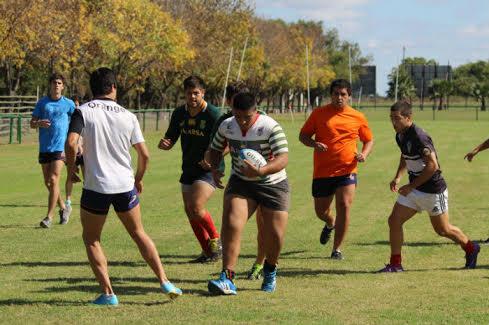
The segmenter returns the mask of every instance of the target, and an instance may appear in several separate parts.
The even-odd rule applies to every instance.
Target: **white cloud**
[[[294,16],[310,20],[323,21],[326,26],[333,26],[337,28],[341,34],[346,35],[359,30],[361,25],[359,21],[364,15],[361,8],[372,0],[353,0],[331,1],[303,0],[256,0],[256,7],[260,9],[259,11],[265,11],[271,14],[274,10],[285,9],[294,12]]]
[[[480,24],[478,25],[468,25],[464,27],[458,32],[461,36],[476,37],[476,38],[481,37],[489,37],[489,25],[484,25]]]

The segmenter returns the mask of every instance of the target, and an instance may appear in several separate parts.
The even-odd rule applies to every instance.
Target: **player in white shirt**
[[[83,151],[85,170],[83,190],[80,205],[80,214],[83,231],[83,238],[90,264],[103,292],[93,303],[104,305],[118,305],[118,300],[113,291],[108,273],[107,261],[100,243],[101,234],[110,206],[113,205],[117,215],[137,245],[141,254],[158,278],[162,289],[171,298],[176,298],[182,294],[181,290],[168,281],[156,248],[150,237],[146,234],[142,225],[138,194],[144,190],[142,180],[148,164],[149,154],[139,124],[135,115],[116,103],[116,80],[114,72],[107,68],[99,68],[90,75],[90,86],[94,99],[78,108],[72,116],[65,151],[70,176],[76,171],[75,161],[79,137],[83,135]],[[130,152],[131,146],[136,150],[138,159],[136,176],[133,175]]]
[[[283,243],[288,219],[288,211],[290,198],[289,187],[285,169],[288,162],[288,144],[284,133],[280,125],[270,117],[261,115],[257,112],[254,96],[249,93],[239,93],[233,99],[233,116],[222,122],[211,143],[210,160],[216,185],[222,188],[220,177],[224,176],[217,168],[222,157],[222,151],[228,145],[232,159],[232,171],[224,195],[224,208],[221,235],[223,247],[223,267],[219,279],[209,281],[208,288],[211,293],[220,294],[236,294],[237,289],[234,283],[235,269],[239,255],[241,234],[248,219],[260,205],[263,216],[263,232],[265,240],[264,246],[266,255],[266,259],[263,267],[264,277],[261,289],[267,292],[274,292],[276,285],[276,268]],[[267,165],[256,167],[246,160],[240,160],[239,155],[241,149],[252,149],[258,152],[267,160]]]

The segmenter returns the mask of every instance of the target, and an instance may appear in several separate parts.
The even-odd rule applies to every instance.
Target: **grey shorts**
[[[242,180],[242,179],[235,175],[231,175],[225,191],[225,195],[239,195],[254,200],[259,205],[272,210],[283,211],[288,211],[290,202],[290,190],[288,180],[286,179],[276,184],[264,184],[256,182]]]

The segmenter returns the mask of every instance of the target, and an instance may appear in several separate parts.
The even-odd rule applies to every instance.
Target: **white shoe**
[[[60,218],[60,224],[63,225],[67,224],[69,220],[70,215],[72,211],[72,209],[71,205],[67,205],[66,204],[65,209],[61,209],[59,212]]]

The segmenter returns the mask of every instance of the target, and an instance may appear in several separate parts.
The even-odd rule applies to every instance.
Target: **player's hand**
[[[404,196],[407,196],[413,189],[410,184],[408,184],[403,186],[398,190],[399,194],[400,194]]]
[[[328,146],[327,145],[320,142],[315,142],[314,149],[321,152],[326,152],[328,150]]]
[[[398,185],[400,181],[400,179],[397,178],[393,179],[390,183],[390,190],[393,192],[398,192],[399,188],[398,189]]]
[[[207,150],[204,155],[204,157],[199,163],[200,167],[203,169],[208,171],[211,170],[211,164],[209,163],[210,159],[210,152],[211,151]]]
[[[164,150],[170,150],[172,146],[172,141],[170,139],[164,138],[162,139],[161,139],[158,145],[158,148]]]
[[[241,167],[241,171],[243,174],[245,176],[249,178],[254,178],[258,177],[263,176],[260,171],[260,169],[256,167],[251,163],[247,160],[243,160],[243,164]]]
[[[143,184],[142,180],[138,181],[135,181],[135,184],[134,184],[139,195],[140,194],[143,192]]]
[[[76,172],[74,172],[71,174],[71,178],[70,179],[72,183],[77,183],[81,182],[81,180],[79,176],[78,176]]]
[[[37,124],[39,128],[48,128],[52,125],[51,124],[50,120],[46,119],[42,119],[37,121]]]
[[[464,156],[464,160],[465,159],[469,162],[471,162],[477,153],[477,152],[472,151],[468,153]]]
[[[365,162],[366,158],[363,153],[355,153],[355,159],[359,162]]]
[[[201,168],[208,171],[211,170],[211,164],[204,159],[200,161],[198,162],[200,163],[198,163]]]
[[[214,182],[215,182],[217,188],[221,189],[225,188],[224,187],[222,183],[222,180],[221,180],[224,175],[225,174],[216,169],[212,169],[214,170],[211,170]]]

